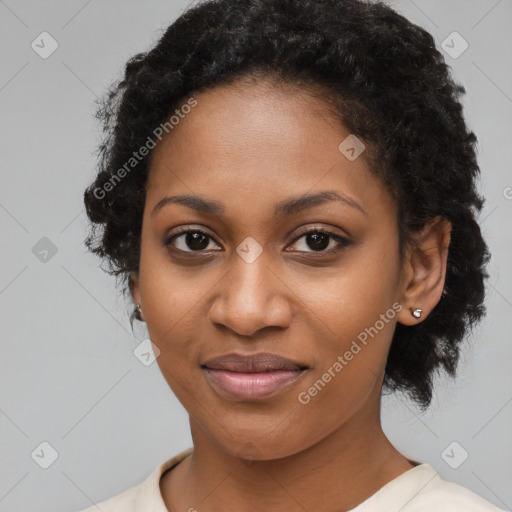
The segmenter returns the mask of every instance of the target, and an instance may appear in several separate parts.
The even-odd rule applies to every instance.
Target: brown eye
[[[301,252],[323,252],[328,253],[343,247],[350,245],[350,241],[336,234],[324,230],[314,229],[306,232],[296,239],[293,245],[298,245],[299,240],[304,239],[304,243],[301,244],[303,248],[295,249]]]
[[[210,243],[213,239],[207,234],[199,230],[181,230],[181,232],[172,236],[166,240],[165,245],[167,246],[171,245],[176,249],[183,252],[196,252],[200,251],[211,250]]]
[[[315,251],[320,251],[324,250],[329,246],[330,236],[325,233],[317,232],[319,233],[309,233],[305,236],[306,244]]]

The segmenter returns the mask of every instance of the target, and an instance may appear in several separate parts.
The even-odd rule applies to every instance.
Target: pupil
[[[186,233],[186,242],[189,248],[197,250],[204,250],[208,245],[208,241],[206,236],[200,233],[194,232],[196,233]]]
[[[329,246],[329,235],[322,233],[314,233],[312,234],[308,234],[307,237],[308,246],[312,249],[317,250],[322,250]],[[312,241],[312,243],[309,242]]]

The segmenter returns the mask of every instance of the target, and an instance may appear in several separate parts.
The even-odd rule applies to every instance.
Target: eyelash
[[[302,238],[310,234],[320,234],[325,235],[335,240],[338,244],[337,246],[328,250],[316,251],[297,251],[303,254],[310,254],[314,257],[333,254],[350,245],[351,243],[348,239],[321,228],[313,228],[303,232],[293,240],[292,245],[293,245]],[[177,232],[165,240],[164,245],[168,248],[171,246],[173,241],[179,237],[191,233],[198,233],[204,235],[217,243],[211,235],[199,229],[191,229],[188,227],[178,228]],[[170,250],[178,251],[181,254],[188,255],[184,257],[197,257],[192,254],[201,254],[202,251],[183,251],[180,249],[174,248]]]

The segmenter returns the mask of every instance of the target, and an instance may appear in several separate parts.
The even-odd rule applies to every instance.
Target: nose
[[[287,285],[270,266],[263,254],[250,264],[237,255],[230,271],[221,281],[217,290],[217,295],[213,301],[209,311],[209,320],[215,325],[221,325],[243,336],[252,336],[264,328],[273,327],[285,328],[290,325],[293,313],[290,300],[293,293]]]

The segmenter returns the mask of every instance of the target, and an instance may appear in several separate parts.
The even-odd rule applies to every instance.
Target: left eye
[[[304,239],[304,245],[306,245],[313,250],[310,251],[301,249],[297,249],[301,252],[330,252],[333,248],[346,246],[350,243],[347,239],[329,232],[316,229],[317,230],[311,230],[304,233],[296,239],[293,245],[297,244],[297,241]]]

